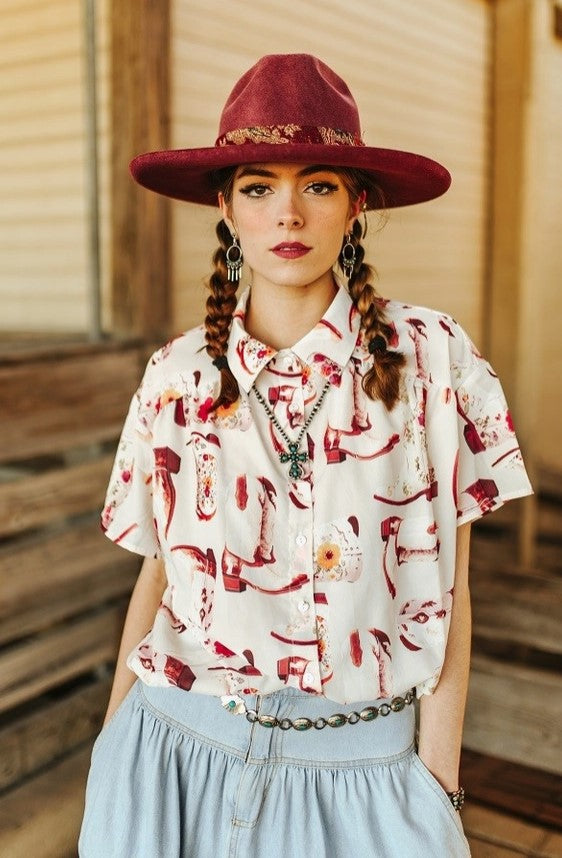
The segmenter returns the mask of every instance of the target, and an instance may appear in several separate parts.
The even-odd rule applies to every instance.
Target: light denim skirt
[[[302,858],[310,852],[317,858],[348,858],[352,856],[465,858],[471,854],[459,819],[444,791],[416,755],[414,744],[415,716],[413,705],[371,721],[304,731],[266,727],[224,709],[219,698],[172,688],[152,688],[138,680],[95,742],[86,792],[86,804],[79,844],[79,858]],[[264,695],[252,695],[245,699],[247,707],[280,718],[319,717],[381,704],[382,700],[341,704],[291,688]]]

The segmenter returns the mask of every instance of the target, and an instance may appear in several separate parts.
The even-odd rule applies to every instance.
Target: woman
[[[356,105],[345,83],[319,60],[307,55],[265,56],[238,81],[223,111],[218,141],[212,148],[149,153],[132,161],[132,174],[143,186],[179,199],[221,207],[206,320],[153,355],[127,417],[103,515],[104,532],[114,541],[145,556],[127,616],[105,725],[94,747],[80,845],[81,857],[256,856],[300,858],[311,847],[318,856],[467,856],[469,851],[458,812],[464,799],[458,773],[470,649],[468,566],[470,522],[530,489],[499,382],[458,324],[445,314],[379,298],[361,244],[363,211],[422,202],[446,192],[451,178],[442,166],[420,155],[363,146]],[[420,699],[419,733],[415,736],[414,696]],[[243,263],[250,285],[237,295]]]

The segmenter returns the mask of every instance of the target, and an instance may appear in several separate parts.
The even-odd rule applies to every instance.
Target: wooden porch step
[[[113,661],[122,631],[126,608],[125,604],[117,604],[99,612],[67,622],[40,636],[9,648],[0,655],[0,713],[15,707],[53,688],[81,675],[103,663]]]
[[[534,766],[557,775],[562,769],[562,736],[560,730],[562,719],[562,686],[559,673],[534,667],[527,667],[474,654],[472,661],[463,743],[466,748],[524,765],[532,761]]]
[[[33,474],[7,482],[0,483],[0,532],[2,536],[12,536],[23,531],[33,529],[70,516],[75,517],[91,510],[96,507],[104,496],[114,458],[113,454],[107,454],[74,465],[68,464],[64,467],[50,469],[43,473]]]
[[[461,779],[467,794],[467,806],[475,802],[504,812],[538,825],[546,826],[562,832],[562,775],[550,773],[465,749],[463,749],[461,764]]]
[[[545,828],[537,821],[533,822],[522,819],[513,814],[502,813],[497,810],[471,801],[466,804],[462,814],[464,827],[471,849],[472,858],[559,858],[562,854],[562,833]]]
[[[109,666],[99,679],[93,675],[74,685],[45,695],[20,711],[19,717],[0,731],[0,792],[4,792],[36,773],[92,742],[101,728],[109,697],[112,679],[112,670]]]
[[[76,846],[83,812],[85,785],[90,760],[91,744],[59,762],[48,770],[18,787],[0,799],[0,854],[6,858],[75,858],[77,851]]]
[[[562,655],[562,612],[555,607],[562,605],[562,579],[531,576],[523,574],[517,575],[499,570],[488,569],[480,571],[474,570],[476,581],[471,588],[473,612],[473,632],[475,637],[494,642],[511,644],[513,648],[524,646],[543,653]]]
[[[128,402],[139,381],[139,349],[103,345],[98,347],[77,348],[24,361],[4,356],[0,359],[0,432],[3,442],[0,451],[0,462],[21,461],[33,456],[58,454],[65,449],[114,439],[121,432]]]

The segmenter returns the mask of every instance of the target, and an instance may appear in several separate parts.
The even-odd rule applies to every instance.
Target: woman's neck
[[[334,299],[338,288],[332,277],[331,278],[324,283],[318,283],[308,286],[296,287],[268,284],[252,285],[246,309],[245,328],[249,334],[265,344],[277,350],[291,347],[310,331],[322,317]]]

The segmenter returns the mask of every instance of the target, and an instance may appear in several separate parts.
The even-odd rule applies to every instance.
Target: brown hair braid
[[[381,399],[390,411],[398,400],[400,388],[400,371],[405,363],[405,355],[396,351],[389,351],[386,347],[394,331],[388,323],[378,300],[380,296],[371,284],[375,273],[372,267],[363,261],[365,252],[360,242],[363,232],[361,225],[357,219],[353,227],[352,242],[355,246],[356,259],[352,275],[348,284],[349,293],[361,316],[361,324],[366,342],[371,343],[376,336],[383,337],[382,347],[374,351],[372,365],[363,378],[362,385],[365,392],[372,400]]]
[[[362,379],[362,386],[366,394],[373,400],[381,399],[390,411],[399,399],[401,369],[405,364],[405,357],[401,352],[387,350],[387,346],[394,332],[387,320],[379,302],[380,296],[372,285],[376,272],[371,266],[364,262],[365,251],[360,242],[364,233],[360,222],[356,219],[350,238],[355,248],[355,261],[352,274],[348,284],[348,291],[361,316],[365,341],[369,344],[377,337],[382,337],[384,341],[373,353],[373,364]],[[383,211],[385,207],[385,198],[383,192],[375,183],[369,173],[358,169],[339,168],[335,170],[341,177],[352,200],[357,199],[365,190],[372,206],[377,209]],[[343,259],[340,253],[339,264],[343,271]]]
[[[237,301],[236,292],[238,284],[229,282],[227,277],[226,252],[232,240],[230,232],[225,222],[221,220],[216,227],[216,233],[219,240],[219,246],[213,256],[214,271],[209,279],[208,285],[211,292],[206,301],[207,314],[204,321],[206,331],[205,336],[207,342],[206,351],[214,359],[226,355],[230,325]],[[228,406],[239,398],[238,384],[228,365],[221,365],[221,387],[219,393],[212,406],[213,411],[222,406]]]

